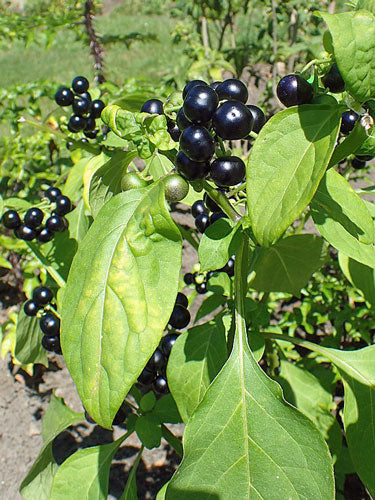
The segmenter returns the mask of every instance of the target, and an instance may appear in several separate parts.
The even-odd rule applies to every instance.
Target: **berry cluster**
[[[30,241],[37,239],[41,244],[52,240],[56,232],[62,232],[68,229],[68,222],[64,216],[72,210],[72,205],[70,199],[62,194],[59,188],[49,187],[44,194],[49,201],[55,203],[55,208],[45,222],[44,226],[41,226],[45,216],[43,211],[37,207],[32,207],[26,211],[22,222],[19,213],[15,210],[9,210],[4,213],[2,218],[2,222],[5,228],[14,230],[15,237],[26,241]]]
[[[89,81],[84,77],[78,76],[73,79],[71,89],[66,87],[59,89],[55,95],[55,100],[58,105],[63,107],[68,106],[72,106],[73,113],[70,118],[68,124],[68,130],[73,133],[77,133],[83,131],[85,136],[90,139],[94,139],[99,131],[96,127],[96,120],[100,117],[101,113],[105,106],[104,102],[100,99],[92,100],[90,93],[88,92],[89,86]]]
[[[203,200],[199,200],[193,203],[191,211],[193,216],[195,220],[195,225],[198,231],[204,233],[208,226],[216,221],[221,218],[227,218],[226,214],[222,212],[220,207],[205,193]],[[211,215],[208,214],[212,211]]]
[[[47,287],[41,286],[34,289],[32,293],[32,299],[25,302],[24,307],[24,311],[27,316],[34,317],[39,313],[41,315],[40,320],[40,327],[44,335],[42,341],[42,346],[48,351],[54,352],[57,354],[61,354],[60,338],[60,321],[58,317],[50,311],[44,308],[49,305],[53,299],[53,292]]]
[[[138,378],[138,383],[144,386],[151,386],[156,393],[161,394],[165,394],[169,392],[166,376],[166,368],[171,350],[178,336],[178,333],[169,333],[163,337],[159,346],[154,352],[143,371]],[[173,328],[179,330],[185,328],[190,321],[190,314],[187,308],[188,304],[188,299],[184,294],[179,292],[177,295],[175,305],[168,323]]]
[[[374,156],[368,155],[356,155],[351,161],[351,165],[354,169],[359,170],[365,168],[366,166],[367,161],[370,161],[374,159]]]

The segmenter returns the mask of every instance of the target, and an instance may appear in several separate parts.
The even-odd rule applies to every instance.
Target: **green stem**
[[[234,196],[235,195],[239,192],[243,191],[246,187],[246,183],[245,182],[241,184],[234,189],[229,192],[228,195],[230,197]]]
[[[25,124],[30,125],[43,131],[54,135],[62,139],[66,139],[66,136],[61,132],[57,130],[55,130],[48,126],[42,123],[32,120],[28,118],[20,117],[19,122]]]
[[[302,70],[301,73],[303,73],[307,71],[311,66],[315,65],[324,64],[328,64],[330,63],[330,59],[314,59],[308,63]]]
[[[225,156],[226,152],[225,146],[223,140],[219,137],[217,137],[217,141],[218,140],[221,151]]]
[[[299,346],[304,347],[310,350],[318,353],[327,358],[327,355],[324,350],[320,348],[320,346],[311,342],[301,339],[287,335],[274,333],[272,332],[263,331],[262,334],[266,339],[269,339],[287,341]]]
[[[221,192],[212,187],[207,181],[203,181],[203,187],[206,191],[212,200],[216,202],[227,216],[234,222],[236,223],[240,221],[241,217],[233,207],[225,195]]]
[[[258,134],[252,131],[249,133],[249,136],[255,139],[258,137]]]
[[[162,425],[162,434],[164,438],[170,445],[181,458],[183,454],[183,449],[181,441],[163,424]]]
[[[178,225],[178,227],[183,238],[191,244],[195,250],[198,250],[199,245],[193,237],[192,234],[181,225]]]
[[[239,351],[242,352],[244,343],[247,341],[246,332],[245,309],[245,300],[248,288],[247,276],[248,262],[248,255],[249,247],[248,240],[246,233],[242,232],[242,242],[236,254],[234,277],[234,290],[235,324],[236,330],[235,337],[238,344]]]
[[[53,268],[49,263],[46,258],[39,250],[35,244],[30,242],[26,242],[27,245],[34,255],[39,261],[58,285],[60,288],[64,287],[66,283],[65,281],[58,272],[58,271]]]

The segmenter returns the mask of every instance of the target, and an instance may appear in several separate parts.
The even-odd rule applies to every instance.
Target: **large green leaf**
[[[68,427],[73,424],[83,420],[84,416],[73,411],[65,405],[62,399],[52,395],[48,409],[43,419],[42,428],[42,432],[44,444],[38,456],[27,475],[20,486],[20,492],[25,500],[50,499],[50,492],[54,475],[58,467],[54,459],[52,451],[52,443],[55,437]]]
[[[251,284],[251,288],[265,292],[277,291],[291,293],[299,296],[301,288],[305,286],[313,273],[323,265],[325,258],[324,241],[317,236],[310,234],[304,234],[302,235],[293,235],[279,241],[275,244],[268,248],[261,248],[258,252],[253,269],[256,275]]]
[[[136,151],[132,151],[126,152],[120,151],[115,153],[111,159],[97,170],[94,173],[90,180],[89,193],[89,203],[92,215],[95,218],[102,207],[111,197],[121,192],[121,180],[123,175],[126,171],[131,161],[135,159],[137,155]]]
[[[346,85],[346,90],[357,100],[362,103],[375,95],[375,16],[370,12],[366,10],[360,10],[334,14],[330,14],[321,12],[320,14],[328,26],[333,40],[334,54],[337,65]]]
[[[96,446],[79,450],[69,457],[58,469],[54,477],[51,490],[50,500],[85,499],[106,500],[108,495],[109,472],[112,460],[119,447],[127,436],[125,435],[116,441],[108,444]]]
[[[224,364],[227,358],[227,346],[224,325],[218,315],[214,321],[195,327],[180,335],[173,347],[168,363],[167,372],[169,387],[176,403],[183,421],[187,422],[201,401],[208,387]]]
[[[375,269],[365,265],[350,258],[343,253],[339,251],[339,262],[341,269],[348,280],[357,288],[362,291],[366,300],[373,306],[375,306]]]
[[[251,151],[247,167],[247,189],[248,209],[253,231],[258,242],[265,247],[275,242],[292,222],[301,214],[312,198],[326,169],[337,139],[340,124],[341,108],[337,106],[311,105],[304,105],[297,107],[292,107],[277,114],[268,121],[261,131]]]
[[[181,236],[168,211],[161,182],[152,187],[124,192],[115,196],[102,208],[83,241],[73,261],[64,296],[62,314],[61,338],[64,357],[85,407],[89,413],[100,425],[109,428],[115,415],[123,400],[158,344],[171,313],[177,292],[181,258]]]
[[[122,495],[121,494],[120,500],[138,500],[136,480],[136,474],[138,466],[142,456],[143,448],[142,447],[136,458],[135,462],[134,462],[126,483],[125,488]]]
[[[154,180],[158,180],[159,178],[163,177],[167,174],[173,169],[174,169],[174,165],[169,158],[155,150],[151,157],[146,160],[146,167],[149,171],[150,174]]]
[[[39,319],[35,317],[26,316],[22,308],[18,317],[16,330],[15,357],[24,365],[31,363],[39,363],[48,366],[47,352],[41,345],[43,334],[39,326]]]

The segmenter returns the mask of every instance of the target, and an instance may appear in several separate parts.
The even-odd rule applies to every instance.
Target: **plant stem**
[[[249,133],[249,137],[250,136],[255,139],[258,137],[258,134],[252,131]]]
[[[58,271],[53,268],[49,263],[46,258],[39,250],[34,243],[29,242],[25,242],[34,255],[39,261],[58,285],[60,288],[64,287],[66,283],[65,281],[58,272]]]
[[[104,69],[104,49],[99,41],[99,37],[95,31],[93,23],[94,11],[94,4],[93,0],[86,0],[84,6],[84,23],[86,30],[90,46],[90,52],[94,59],[94,68],[96,75],[96,80],[99,84],[105,82]]]
[[[266,339],[278,340],[287,341],[299,346],[304,347],[310,350],[318,353],[326,357],[328,356],[325,353],[320,347],[320,346],[311,342],[301,339],[287,335],[274,333],[272,332],[263,331],[262,334]]]
[[[248,262],[248,253],[249,247],[247,235],[244,231],[242,234],[242,242],[236,254],[234,276],[234,308],[235,330],[235,338],[239,351],[242,352],[244,343],[247,342],[246,324],[245,317],[245,300],[248,288],[247,276]]]
[[[311,66],[319,64],[328,63],[331,61],[328,59],[314,59],[308,63],[302,70],[301,73],[305,73]]]
[[[234,189],[229,192],[229,197],[231,197],[238,193],[238,192],[242,191],[246,188],[246,184],[245,182],[241,184]]]
[[[217,137],[219,144],[221,152],[225,155],[226,154],[226,150],[223,140],[219,137]]]
[[[203,181],[203,187],[206,191],[212,200],[216,202],[227,216],[235,223],[239,222],[241,220],[241,216],[242,215],[238,214],[224,194],[212,187],[207,181]]]

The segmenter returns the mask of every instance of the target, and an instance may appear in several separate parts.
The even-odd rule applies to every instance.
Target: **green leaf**
[[[52,394],[49,407],[43,419],[42,428],[42,432],[44,444],[37,458],[20,486],[20,492],[25,500],[30,500],[50,498],[50,492],[54,475],[58,467],[54,459],[52,451],[52,443],[55,437],[68,427],[84,419],[83,414],[76,413],[66,406],[61,398],[58,398]]]
[[[360,120],[358,120],[354,128],[350,133],[335,149],[333,153],[329,163],[328,168],[332,167],[338,164],[345,159],[355,151],[362,148],[362,146],[366,141],[367,136],[366,130],[362,125]]]
[[[360,147],[355,150],[355,154],[358,155],[375,155],[375,129],[373,126],[368,133],[368,134],[365,139],[361,144]]]
[[[247,194],[249,215],[255,237],[261,246],[268,246],[275,242],[287,228],[302,212],[311,200],[326,169],[337,139],[342,111],[340,107],[319,105],[303,105],[285,110],[272,117],[262,129],[251,151],[247,167]]]
[[[321,12],[321,16],[327,24],[332,36],[336,63],[346,85],[346,90],[358,101],[362,103],[375,95],[375,17],[370,11],[363,10],[332,14]]]
[[[95,421],[104,427],[110,428],[113,419],[123,400],[157,346],[172,311],[177,292],[181,260],[181,236],[167,209],[162,183],[157,183],[148,188],[127,191],[112,198],[100,211],[79,248],[71,267],[63,300],[61,334],[62,347],[67,365],[86,409]]]
[[[118,105],[112,105],[106,107],[102,112],[101,117],[102,121],[111,128],[112,131],[119,136],[125,139],[132,139],[136,136],[140,134],[141,130],[141,125],[136,122],[134,114],[132,112],[121,109]]]
[[[199,308],[195,317],[195,323],[212,312],[219,307],[224,304],[227,300],[226,296],[216,294],[212,294],[206,298]]]
[[[169,173],[174,168],[174,164],[164,155],[155,150],[151,157],[146,160],[146,167],[152,177],[155,181]]]
[[[16,333],[15,356],[22,364],[37,363],[43,364],[44,366],[48,367],[47,351],[42,347],[41,343],[43,335],[39,325],[39,318],[27,316],[22,309],[19,313],[17,324]]]
[[[170,390],[175,400],[183,421],[187,422],[201,401],[208,387],[222,367],[227,358],[227,350],[225,329],[220,317],[216,317],[214,321],[193,328],[179,336],[172,349],[167,368],[167,376]]]
[[[83,174],[83,199],[86,206],[90,211],[89,197],[91,180],[96,171],[101,168],[101,166],[105,165],[110,159],[109,154],[104,154],[106,153],[102,152],[98,155],[93,157],[86,163],[85,168]]]
[[[163,486],[159,491],[156,497],[156,500],[165,500],[166,497],[165,497],[168,485],[169,485],[169,480],[168,482],[163,485]]]
[[[11,264],[5,257],[1,256],[0,257],[0,267],[3,268],[8,269],[12,269],[12,265]]]
[[[302,235],[293,235],[279,241],[271,247],[259,249],[254,265],[253,269],[256,275],[250,286],[256,290],[266,292],[284,292],[293,294],[299,297],[301,288],[305,286],[313,273],[321,267],[324,263],[326,254],[323,239],[311,234],[304,234]]]
[[[140,401],[140,409],[144,412],[150,412],[154,407],[156,402],[156,398],[154,393],[153,391],[149,391],[149,392],[142,396],[141,400]]]
[[[255,498],[271,500],[304,498],[313,500],[320,499],[334,499],[334,487],[332,461],[323,438],[312,422],[300,412],[285,402],[280,386],[266,375],[255,361],[248,347],[245,337],[237,332],[231,356],[208,389],[202,401],[187,424],[184,435],[184,459],[169,484],[166,495],[166,500],[215,499],[250,499]]]
[[[370,214],[364,202],[341,175],[333,169],[330,169],[323,178],[313,200],[313,204],[318,204],[326,214],[340,224],[344,229],[361,242],[369,245],[374,243],[374,225]]]
[[[4,202],[4,207],[7,209],[12,209],[16,210],[25,211],[29,208],[31,207],[31,203],[28,201],[24,199],[20,198],[7,198]]]
[[[108,494],[109,472],[112,460],[119,447],[127,436],[125,435],[116,441],[108,444],[96,446],[79,450],[69,457],[63,463],[58,469],[54,477],[51,490],[50,500],[65,500],[69,498],[86,499],[106,500]]]
[[[90,180],[89,193],[89,202],[91,213],[95,219],[99,211],[106,202],[116,194],[121,193],[121,180],[124,173],[131,162],[137,157],[137,151],[131,151],[127,152],[119,151],[106,163],[96,170]]]
[[[236,251],[241,241],[241,234],[239,225],[232,226],[228,219],[221,218],[207,228],[202,237],[199,246],[198,255],[201,266],[201,271],[209,271],[219,269],[225,266],[228,261]]]
[[[160,421],[154,416],[149,414],[138,417],[135,426],[135,430],[140,440],[145,447],[149,449],[155,448],[160,446],[162,434]]]
[[[215,293],[216,294],[223,295],[230,298],[231,292],[231,279],[226,273],[222,272],[217,272],[212,276],[211,276],[208,282],[207,286],[207,290]]]
[[[342,252],[339,252],[339,261],[340,267],[346,277],[352,285],[362,291],[365,298],[372,306],[375,306],[375,269],[365,265],[350,258]]]
[[[142,456],[143,450],[143,446],[138,454],[136,459],[133,464],[132,468],[128,477],[126,485],[122,495],[119,500],[138,500],[136,480],[136,474],[138,466]]]
[[[172,395],[170,393],[157,400],[154,408],[152,414],[159,419],[161,423],[181,423],[182,421],[181,417],[178,410],[176,403]]]
[[[76,162],[73,166],[69,171],[63,190],[64,195],[68,196],[73,202],[77,202],[80,198],[83,184],[83,177],[86,166],[88,163],[94,156],[93,154],[87,155],[86,153],[85,156]]]
[[[360,10],[362,9],[367,10],[373,13],[375,13],[375,0],[358,0],[358,2],[356,6],[356,10]]]

